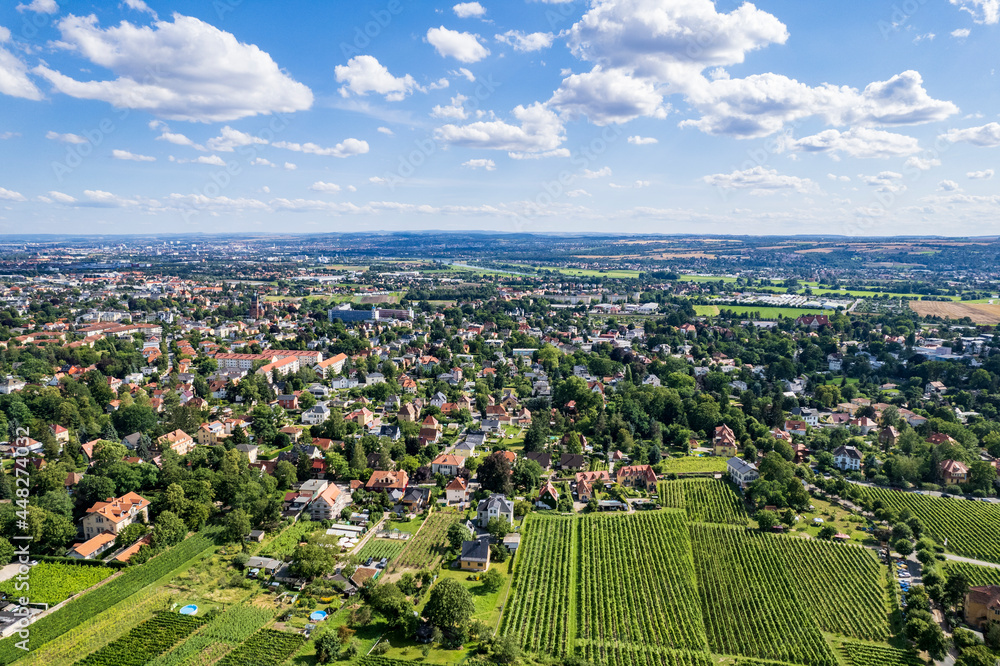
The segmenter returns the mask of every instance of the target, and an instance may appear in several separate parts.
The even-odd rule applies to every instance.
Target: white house
[[[840,469],[845,471],[852,470],[861,470],[862,456],[856,447],[850,446],[842,446],[834,451],[834,458],[836,466]]]
[[[751,483],[755,481],[759,478],[759,473],[755,464],[749,462],[737,457],[732,457],[727,462],[727,468],[730,479],[742,488],[746,488]]]
[[[301,419],[303,424],[308,425],[317,425],[323,423],[329,418],[331,411],[325,404],[320,403],[303,412]]]
[[[509,500],[504,496],[500,494],[493,494],[488,498],[480,501],[477,508],[477,522],[481,528],[487,528],[490,519],[495,518],[499,518],[507,520],[511,526],[514,521],[514,507],[513,502]]]

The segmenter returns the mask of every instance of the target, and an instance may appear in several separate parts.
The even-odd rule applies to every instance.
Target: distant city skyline
[[[1000,52],[1000,0],[916,0],[896,3],[673,0],[520,0],[447,3],[383,0],[361,3],[237,0],[79,4],[50,0],[22,0],[0,10],[0,234],[305,233],[426,230],[765,235],[994,235],[1000,232],[1000,201],[994,178],[1000,141],[1000,93],[995,68]]]

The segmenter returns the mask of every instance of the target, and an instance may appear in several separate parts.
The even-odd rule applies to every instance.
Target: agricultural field
[[[559,655],[568,654],[571,631],[570,623],[574,621],[573,604],[574,579],[578,565],[575,557],[578,520],[573,518],[549,517],[533,517],[522,527],[522,543],[515,559],[511,594],[503,619],[500,633],[520,637],[523,647],[526,651]]]
[[[1000,304],[930,301],[920,301],[914,300],[909,302],[909,307],[920,316],[933,316],[953,319],[970,318],[975,324],[992,325],[1000,323]]]
[[[192,636],[169,652],[150,662],[147,666],[192,666],[216,659],[233,649],[271,621],[274,614],[269,610],[247,605],[235,605],[215,615],[211,620]]]
[[[365,559],[369,557],[377,559],[387,558],[391,560],[395,559],[404,549],[409,542],[399,539],[374,538],[369,539],[357,554],[360,558]]]
[[[959,574],[965,577],[970,586],[978,586],[995,585],[1000,586],[1000,569],[996,568],[980,566],[963,562],[948,561],[945,566],[948,575],[954,575]]]
[[[218,662],[218,666],[278,666],[292,656],[302,645],[305,641],[305,636],[267,629],[262,629],[248,639]]]
[[[775,547],[771,536],[734,527],[691,524],[689,528],[708,643],[713,652],[815,666],[837,666],[838,661],[823,637],[817,624],[796,594],[796,586],[786,560]]]
[[[595,643],[589,641],[580,646],[579,653],[590,663],[605,666],[711,666],[715,663],[708,654],[701,652],[670,650],[649,646],[626,645],[615,643]]]
[[[446,513],[436,512],[429,516],[416,536],[409,540],[395,562],[395,567],[421,569],[430,566],[446,552],[447,530],[455,522],[460,521],[463,515],[456,513]]]
[[[683,513],[678,512],[634,513],[628,516],[592,515],[579,519],[579,596],[577,605],[579,637],[594,640],[638,644],[646,643],[663,647],[706,650],[707,644],[697,597],[695,575],[690,557],[690,544]]]
[[[205,623],[205,619],[165,612],[138,625],[125,635],[78,662],[78,666],[140,666],[169,650]]]
[[[658,484],[658,494],[661,504],[665,507],[685,510],[689,521],[700,522],[747,525],[748,518],[742,499],[726,481],[715,479],[686,479],[674,481],[663,481]]]
[[[71,596],[100,582],[114,573],[115,569],[107,567],[56,563],[43,561],[31,568],[28,577],[31,602],[53,605],[60,603]],[[21,596],[21,592],[16,591],[15,586],[19,582],[13,578],[0,584],[0,591],[12,597]]]
[[[753,317],[754,319],[775,320],[782,318],[789,318],[794,319],[802,315],[817,314],[829,314],[833,311],[820,308],[779,307],[749,304],[745,305],[697,305],[693,306],[698,316],[718,316],[721,310],[727,310],[735,313],[740,316]]]
[[[707,455],[702,456],[692,455],[666,457],[663,462],[664,470],[665,474],[675,473],[679,474],[690,473],[724,473],[726,470],[726,460],[724,457]]]
[[[841,646],[840,651],[851,666],[923,666],[926,664],[916,653],[902,650],[885,645],[875,645],[859,642],[847,641]]]
[[[954,498],[944,498],[905,492],[892,491],[881,488],[864,487],[863,492],[872,498],[882,501],[884,505],[899,510],[907,508],[919,518],[925,529],[934,539],[943,545],[947,539],[946,548],[957,555],[990,562],[1000,563],[1000,505]]]

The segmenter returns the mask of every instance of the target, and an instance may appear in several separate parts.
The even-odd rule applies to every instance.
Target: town
[[[0,401],[3,466],[0,487],[3,662],[56,664],[319,663],[799,664],[803,666],[928,663],[956,657],[965,664],[991,664],[1000,649],[1000,340],[993,297],[1000,276],[970,272],[947,283],[802,262],[782,271],[759,261],[735,271],[726,260],[572,261],[582,244],[606,247],[608,240],[574,239],[551,265],[473,241],[456,257],[392,259],[347,237],[275,245],[274,240],[233,240],[247,256],[270,253],[268,260],[207,257],[204,244],[144,240],[68,248],[23,244],[4,261]],[[751,288],[758,294],[792,294],[793,298],[747,301]],[[967,308],[926,312],[930,302]],[[15,552],[28,539],[30,556]]]

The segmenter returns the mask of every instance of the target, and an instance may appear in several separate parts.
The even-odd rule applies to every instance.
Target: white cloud
[[[400,101],[415,90],[420,89],[413,77],[408,74],[402,77],[394,77],[375,57],[368,55],[359,55],[350,59],[347,65],[337,65],[335,69],[336,81],[346,84],[338,90],[343,97],[349,97],[352,93],[361,96],[373,92],[384,96],[387,101]]]
[[[309,186],[309,189],[318,192],[335,193],[341,191],[341,187],[337,184],[320,181],[318,181]]]
[[[27,67],[22,60],[4,48],[0,48],[0,93],[7,95],[36,101],[42,99],[42,94],[35,85],[27,76]],[[10,37],[9,29],[3,28],[3,32],[0,36],[0,42],[6,42]]]
[[[124,0],[124,5],[133,10],[150,14],[154,19],[158,17],[157,13],[148,6],[144,0]]]
[[[369,182],[373,184],[381,185],[388,184],[389,180],[383,177],[375,176],[369,177]]]
[[[12,201],[19,202],[23,202],[27,200],[23,195],[18,192],[6,189],[7,188],[0,187],[0,200]]]
[[[25,4],[18,4],[16,8],[19,12],[29,11],[44,14],[53,14],[59,12],[59,7],[55,0],[32,0],[32,2]]]
[[[967,172],[966,176],[970,179],[979,180],[988,180],[992,178],[995,173],[993,169],[988,169],[980,171],[975,171]]]
[[[79,135],[71,133],[59,133],[50,130],[46,133],[45,138],[51,140],[57,141],[64,143],[77,145],[89,143],[88,139]]]
[[[533,160],[546,159],[556,157],[569,157],[571,154],[569,150],[565,148],[552,149],[552,150],[537,152],[520,152],[516,151],[508,152],[508,157],[517,160]]]
[[[982,126],[962,129],[952,129],[939,136],[951,142],[966,142],[977,146],[986,147],[993,147],[1000,146],[1000,123],[993,122]]]
[[[588,73],[572,75],[564,79],[547,104],[561,110],[569,119],[585,115],[591,123],[604,126],[613,123],[624,123],[639,117],[665,118],[670,105],[665,105],[662,97],[651,82],[631,76],[622,69],[603,70],[599,65]]]
[[[53,200],[59,203],[69,204],[76,202],[76,199],[70,195],[57,191],[49,191],[48,196]]]
[[[455,31],[442,27],[429,29],[426,37],[428,41],[442,57],[452,57],[464,63],[474,63],[480,61],[490,54],[489,50],[480,43],[476,35]]]
[[[7,140],[12,138],[21,136],[21,134],[17,132],[5,131],[0,133],[0,140]]]
[[[651,137],[643,137],[638,135],[634,135],[627,138],[628,143],[634,145],[647,145],[658,144],[658,139]]]
[[[148,125],[150,129],[162,133],[154,140],[161,140],[176,145],[190,147],[200,151],[206,151],[205,147],[196,143],[185,135],[178,133],[171,132],[168,126],[163,121],[157,120],[152,120]]]
[[[268,54],[255,46],[239,42],[234,36],[196,18],[173,14],[173,22],[157,21],[151,26],[138,26],[125,21],[104,31],[99,27],[95,16],[67,16],[57,23],[63,40],[52,43],[63,49],[76,51],[93,63],[113,72],[118,78],[107,80],[79,81],[41,64],[33,70],[49,81],[57,91],[77,98],[103,100],[119,108],[142,109],[164,118],[203,122],[220,122],[275,112],[289,113],[310,108],[314,99],[311,90],[282,72]]]
[[[483,169],[487,171],[494,171],[496,167],[494,161],[491,159],[476,158],[478,159],[471,159],[463,163],[462,166],[471,169]]]
[[[949,34],[954,38],[963,39],[968,37],[972,32],[968,29],[955,29]]]
[[[905,167],[910,168],[915,168],[922,171],[926,171],[941,165],[941,160],[934,158],[922,158],[918,156],[913,156],[908,158],[904,164]]]
[[[465,2],[454,5],[452,9],[458,18],[464,18],[479,17],[485,15],[486,9],[478,2]]]
[[[639,189],[650,186],[650,181],[646,180],[636,180],[633,184],[627,185],[621,185],[614,183],[609,183],[609,187],[613,189]]]
[[[855,158],[886,158],[895,156],[912,155],[920,150],[918,140],[909,136],[861,127],[842,132],[835,129],[824,130],[815,135],[791,141],[788,145],[788,149],[809,152],[826,152],[834,154],[841,152]]]
[[[610,167],[606,166],[600,169],[595,171],[587,169],[584,169],[582,176],[588,179],[594,179],[608,177],[612,175],[612,171]]]
[[[221,152],[233,152],[235,148],[250,145],[265,145],[268,143],[265,139],[248,134],[235,129],[227,125],[220,130],[220,135],[208,140],[206,143],[209,150]]]
[[[959,185],[955,181],[949,180],[943,180],[938,183],[938,189],[942,191],[949,192],[959,191],[961,189]]]
[[[883,171],[876,175],[872,176],[859,175],[860,179],[869,186],[876,187],[876,192],[895,193],[899,193],[907,190],[907,186],[899,182],[903,177],[901,173],[890,171]]]
[[[777,170],[768,170],[761,166],[757,166],[749,169],[725,174],[721,173],[705,176],[701,179],[707,184],[726,189],[749,189],[754,194],[760,194],[785,190],[789,190],[801,193],[818,193],[818,186],[811,179],[778,174]]]
[[[470,82],[475,82],[476,78],[472,72],[466,68],[461,67],[456,70],[449,73],[457,76],[461,76],[465,78]]]
[[[574,189],[576,190],[567,191],[566,196],[573,198],[581,197],[584,196],[588,197],[592,196],[586,190],[580,189]]]
[[[933,41],[936,36],[935,33],[927,33],[921,34],[916,36],[913,41],[915,43],[919,43],[922,41]]]
[[[250,164],[254,166],[269,166],[273,168],[277,166],[266,158],[258,157],[251,160]]]
[[[520,126],[514,125],[498,120],[476,122],[466,125],[447,124],[435,130],[435,139],[443,143],[474,148],[500,150],[530,153],[540,153],[557,149],[565,139],[565,130],[562,123],[554,112],[538,102],[527,107],[520,105],[513,110],[514,117],[520,122]]]
[[[220,157],[216,155],[212,155],[208,156],[200,156],[193,161],[194,163],[211,165],[218,166],[225,166],[225,161]]]
[[[155,157],[130,152],[130,151],[118,149],[114,149],[112,152],[113,159],[122,160],[144,162],[149,162],[156,161]]]
[[[389,136],[394,136],[394,133],[390,128],[382,126],[377,128],[377,132]]]
[[[447,106],[435,105],[430,115],[436,118],[441,118],[455,120],[465,120],[468,116],[463,104],[468,98],[458,93],[456,96],[451,98],[451,104]]]
[[[950,3],[971,14],[977,23],[992,25],[1000,22],[1000,0],[950,0]]]
[[[827,178],[832,181],[841,182],[850,182],[851,180],[850,176],[843,175],[839,176],[835,174],[827,173]]]
[[[554,35],[551,33],[537,32],[531,33],[526,33],[516,30],[511,30],[501,34],[497,34],[493,37],[496,41],[510,45],[518,52],[529,52],[538,51],[549,47],[553,44]]]
[[[283,166],[285,170],[293,171],[298,169],[296,168],[298,168],[296,164],[288,162],[285,162]]]
[[[365,141],[352,138],[348,138],[332,147],[322,147],[314,143],[308,142],[303,144],[288,142],[276,142],[272,144],[274,147],[286,149],[297,152],[322,156],[328,156],[344,158],[369,152],[369,144]]]

